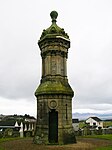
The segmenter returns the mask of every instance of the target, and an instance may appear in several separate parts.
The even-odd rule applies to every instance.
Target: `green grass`
[[[101,139],[108,140],[112,141],[112,134],[107,134],[109,135],[94,135],[79,137],[82,138],[90,138]],[[22,139],[24,138],[1,138],[0,141],[0,143],[8,141],[17,140]],[[112,150],[112,144],[111,146],[101,147],[94,149],[97,150]],[[1,147],[0,148],[0,149],[1,150],[6,150]],[[25,137],[25,139],[26,139],[26,138]]]
[[[95,149],[97,150],[112,150],[112,146],[107,146],[109,147],[103,147]]]
[[[7,141],[9,141],[21,139],[22,138],[18,137],[16,138],[0,138],[0,143]]]
[[[79,128],[83,128],[85,125],[85,121],[80,121],[79,124]]]
[[[0,143],[8,141],[19,140],[17,139],[22,139],[24,138],[17,137],[15,138],[0,138]],[[1,150],[6,150],[1,147],[0,148],[0,149]]]
[[[103,121],[103,125],[104,127],[111,126],[112,126],[112,121]]]
[[[112,134],[108,134],[106,135],[94,135],[84,136],[87,138],[94,138],[101,139],[108,140],[112,141]],[[95,149],[98,150],[112,150],[112,146],[108,146],[104,147],[102,147]]]
[[[101,139],[112,140],[112,134],[108,134],[104,135],[92,135],[84,136],[84,138],[97,138]]]

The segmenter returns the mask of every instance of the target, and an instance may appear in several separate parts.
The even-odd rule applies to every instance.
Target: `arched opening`
[[[52,109],[50,113],[49,111],[49,138],[48,136],[49,140],[49,143],[58,143],[58,112],[54,110],[56,109]]]

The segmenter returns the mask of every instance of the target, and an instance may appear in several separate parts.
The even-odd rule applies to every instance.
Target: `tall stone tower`
[[[55,143],[59,144],[74,143],[75,141],[75,136],[73,131],[72,122],[72,98],[74,94],[74,93],[68,82],[67,75],[67,64],[68,50],[70,47],[70,43],[69,36],[65,33],[64,29],[59,27],[56,23],[56,21],[58,14],[56,11],[51,11],[50,15],[52,19],[52,23],[50,27],[42,32],[42,34],[38,43],[41,52],[42,62],[42,76],[40,84],[35,93],[35,95],[37,99],[37,120],[35,134],[34,138],[34,142],[38,144],[50,144]]]

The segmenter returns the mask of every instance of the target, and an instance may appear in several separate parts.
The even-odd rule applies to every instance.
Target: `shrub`
[[[68,132],[70,133],[66,132],[68,133],[64,132],[63,137],[64,144],[76,143],[75,133],[73,132]]]

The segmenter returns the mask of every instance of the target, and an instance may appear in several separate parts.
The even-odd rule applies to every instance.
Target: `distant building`
[[[25,122],[36,122],[36,119],[33,117],[29,117],[31,118],[25,118]]]
[[[12,134],[10,135],[14,137],[19,136],[21,137],[26,136],[24,137],[29,136],[33,136],[34,133],[33,133],[35,126],[35,122],[22,122],[18,123],[17,121],[0,121],[0,133],[1,131],[4,136],[4,132],[8,129],[12,129]]]
[[[2,133],[3,137],[7,130],[10,133],[8,134],[7,132],[7,137],[8,135],[14,137],[19,136],[21,137],[26,136],[24,137],[28,136],[32,136],[34,135],[34,131],[36,120],[33,116],[25,115],[24,116],[20,115],[8,115],[0,118],[3,118],[0,121],[0,133],[1,135]]]
[[[4,117],[4,115],[0,114],[0,122]]]
[[[74,131],[78,131],[79,129],[79,120],[77,119],[72,119],[72,124]]]
[[[103,121],[97,117],[89,117],[86,121],[86,123],[90,125],[91,127],[95,127],[97,130],[99,127],[103,128]]]
[[[17,122],[18,121],[5,121],[7,122],[3,121],[0,121],[0,129],[3,129],[4,130],[8,128],[12,129],[17,128],[15,129],[19,128],[18,129],[20,128]]]

